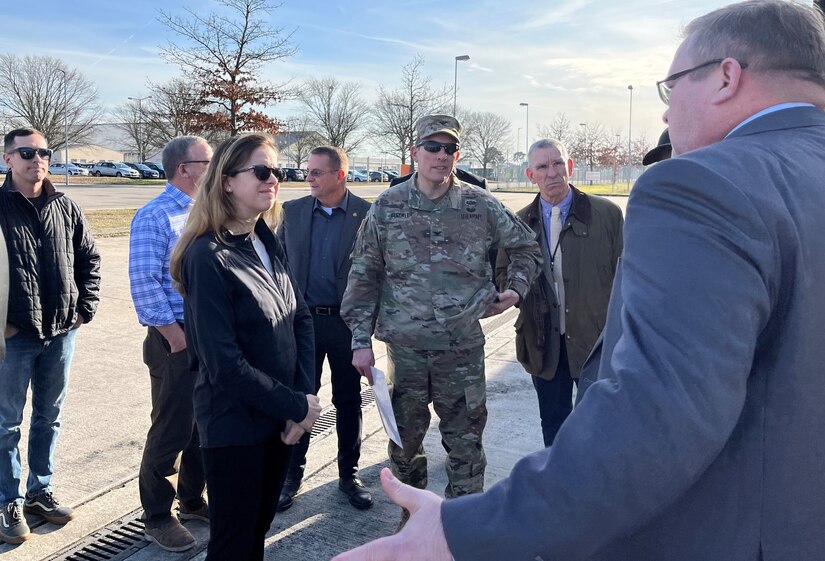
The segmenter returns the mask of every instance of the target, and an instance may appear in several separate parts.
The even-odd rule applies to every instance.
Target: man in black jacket
[[[283,204],[284,219],[279,231],[298,287],[302,292],[312,314],[315,337],[315,394],[320,389],[324,357],[329,362],[331,373],[332,401],[336,408],[336,425],[338,440],[339,487],[354,507],[364,510],[372,505],[372,497],[357,475],[361,446],[361,398],[360,373],[352,366],[351,333],[341,317],[339,311],[351,264],[350,256],[357,232],[370,207],[370,203],[350,192],[346,186],[348,159],[342,148],[322,146],[312,150],[309,157],[307,179],[311,188],[311,195]],[[291,507],[302,482],[310,436],[307,432],[293,448],[292,461],[279,499],[278,510],[282,511]]]
[[[44,136],[34,129],[15,129],[4,137],[4,160],[10,169],[0,190],[0,226],[4,235],[10,261],[8,317],[5,329],[6,357],[0,365],[0,522],[0,540],[15,544],[24,542],[31,535],[22,510],[56,524],[65,524],[75,516],[71,509],[59,503],[52,491],[51,483],[54,467],[54,452],[60,428],[60,412],[66,393],[77,328],[93,318],[99,301],[100,261],[89,226],[78,205],[56,190],[46,177],[51,151]],[[25,497],[20,493],[21,465],[18,445],[27,389],[32,384],[32,417],[28,447],[29,474]]]

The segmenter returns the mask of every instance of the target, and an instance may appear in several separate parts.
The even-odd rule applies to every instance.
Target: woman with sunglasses
[[[182,235],[171,257],[171,276],[179,283],[185,305],[185,330],[190,357],[198,362],[199,372],[194,391],[194,411],[201,441],[210,507],[210,539],[206,560],[262,560],[264,539],[273,518],[290,456],[290,446],[311,429],[320,412],[319,399],[312,394],[314,370],[313,321],[299,290],[295,290],[281,244],[272,232],[276,216],[275,204],[282,172],[277,167],[277,149],[270,135],[250,134],[231,138],[218,147],[202,179],[200,191]]]

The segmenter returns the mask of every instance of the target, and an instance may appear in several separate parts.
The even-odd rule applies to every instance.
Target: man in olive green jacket
[[[572,409],[572,385],[578,380],[582,365],[603,328],[614,275],[623,244],[623,219],[621,211],[615,204],[603,198],[585,194],[568,183],[574,165],[562,143],[554,140],[539,140],[529,148],[527,175],[540,191],[535,200],[516,214],[537,234],[544,259],[544,266],[520,307],[520,314],[515,323],[517,358],[533,379],[538,396],[544,445],[551,445],[559,428]],[[497,264],[498,277],[503,280],[510,259],[506,252],[500,252]]]

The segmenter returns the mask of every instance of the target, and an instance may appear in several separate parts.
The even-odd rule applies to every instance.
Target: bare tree
[[[362,132],[370,109],[360,96],[358,82],[341,82],[333,77],[308,79],[299,91],[298,98],[307,111],[310,122],[324,135],[333,146],[341,147],[348,152],[357,148],[364,140],[366,135]]]
[[[613,177],[612,182],[616,184],[620,168],[627,161],[626,145],[622,141],[622,134],[615,129],[610,133],[605,135],[605,141],[603,145],[598,148],[597,161],[600,166],[611,168]]]
[[[581,125],[574,135],[568,149],[572,158],[588,166],[591,171],[599,162],[599,155],[604,146],[609,144],[608,135],[603,125],[599,123],[588,123]]]
[[[538,129],[540,137],[548,139],[554,139],[559,141],[567,147],[573,139],[571,122],[563,112],[556,114],[552,122],[547,126],[539,125]]]
[[[206,128],[209,120],[208,107],[200,95],[199,88],[193,81],[180,78],[175,78],[164,84],[154,84],[150,82],[151,99],[144,103],[144,119],[151,144],[158,147],[163,146],[172,139],[184,135],[200,135],[211,141],[221,140],[221,131]]]
[[[99,122],[102,111],[97,102],[97,91],[89,80],[77,70],[69,68],[62,60],[43,55],[29,55],[22,58],[12,54],[1,54],[0,59],[0,108],[6,116],[7,126],[16,127],[29,126],[40,130],[53,147],[65,143],[65,123],[68,123],[68,139],[70,143],[82,142],[89,134],[93,126]]]
[[[424,57],[418,53],[415,58],[402,68],[402,82],[399,88],[392,90],[386,89],[383,85],[378,88],[372,129],[373,135],[386,146],[390,146],[387,152],[401,159],[402,164],[406,164],[410,149],[415,139],[415,123],[424,115],[445,110],[451,103],[452,90],[445,86],[436,90],[431,84],[431,78],[422,74]]]
[[[471,112],[465,119],[464,130],[462,134],[462,149],[468,152],[471,157],[480,163],[485,177],[487,176],[487,166],[492,162],[501,160],[510,140],[511,126],[508,120],[491,112]]]
[[[147,124],[146,111],[143,109],[142,104],[135,100],[130,100],[125,103],[115,108],[112,113],[115,128],[125,133],[134,148],[140,160],[152,147],[157,147],[152,140],[152,134]]]
[[[317,132],[313,130],[309,117],[303,116],[300,118],[286,122],[285,132],[278,136],[279,150],[284,157],[296,167],[300,168],[308,159],[309,153],[312,149],[323,144],[328,144],[330,143]]]
[[[629,165],[638,166],[642,165],[642,160],[644,156],[649,150],[653,148],[654,144],[649,140],[647,131],[645,130],[640,133],[633,138],[631,144],[631,159]]]
[[[263,130],[276,133],[279,125],[277,120],[267,116],[255,109],[282,100],[285,85],[276,86],[260,79],[258,73],[263,65],[293,55],[297,49],[290,44],[294,31],[284,32],[284,28],[273,25],[270,17],[278,6],[267,0],[214,0],[229,13],[203,15],[191,8],[183,8],[188,17],[174,16],[164,11],[160,12],[159,21],[183,40],[182,46],[170,42],[162,50],[163,58],[187,71],[201,87],[200,96],[203,102],[211,106],[211,110],[203,113],[205,129],[223,129],[233,136],[244,130]]]

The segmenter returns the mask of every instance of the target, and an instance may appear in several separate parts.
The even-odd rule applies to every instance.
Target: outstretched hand
[[[357,548],[334,557],[331,561],[453,561],[446,541],[441,520],[441,504],[443,499],[431,492],[414,488],[404,484],[394,477],[387,467],[381,470],[381,483],[384,490],[391,500],[409,511],[411,515],[409,521],[399,533],[370,542]]]

